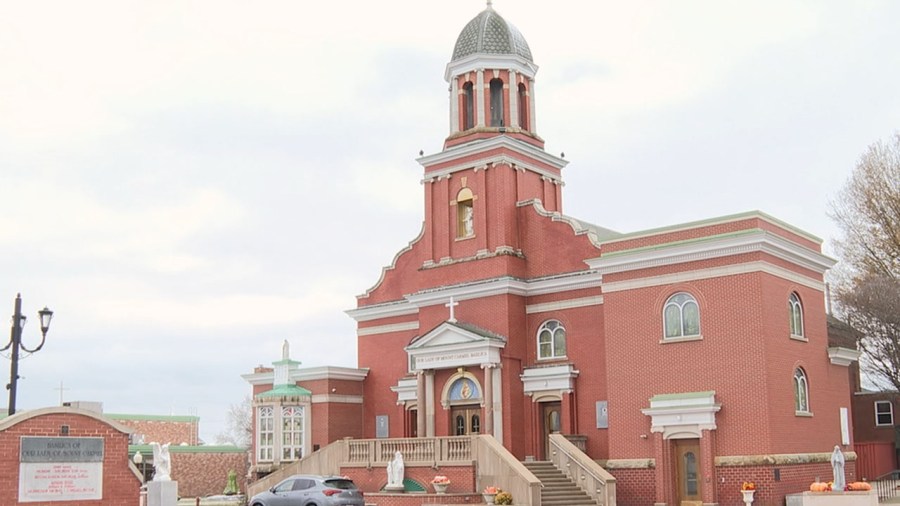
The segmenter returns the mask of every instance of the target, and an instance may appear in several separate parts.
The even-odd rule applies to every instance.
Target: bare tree
[[[900,133],[887,142],[880,141],[870,146],[860,158],[850,178],[835,200],[831,203],[832,217],[842,229],[843,237],[836,243],[842,261],[836,284],[836,293],[839,311],[849,324],[865,335],[859,343],[863,356],[863,364],[876,382],[900,391]]]
[[[252,440],[252,400],[248,394],[240,403],[231,405],[226,415],[226,425],[224,431],[216,435],[215,439],[217,444],[223,445],[228,444],[243,448],[249,448]]]

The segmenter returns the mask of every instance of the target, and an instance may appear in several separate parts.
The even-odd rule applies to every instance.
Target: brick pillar
[[[672,467],[670,441],[664,439],[662,432],[653,432],[652,436],[654,440],[654,444],[656,467],[655,477],[656,495],[656,500],[655,505],[662,505],[673,504],[673,493],[672,486],[674,471]]]
[[[700,470],[702,479],[701,496],[702,501],[707,504],[716,503],[717,493],[717,481],[714,462],[715,454],[715,431],[703,429],[701,433],[700,444],[700,452],[701,456],[700,463]]]

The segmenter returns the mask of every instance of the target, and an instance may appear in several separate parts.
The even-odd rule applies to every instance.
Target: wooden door
[[[451,420],[450,431],[452,435],[460,436],[464,435],[479,434],[481,431],[481,408],[477,405],[469,405],[465,406],[456,406],[451,409]]]
[[[546,403],[540,403],[542,419],[542,439],[541,458],[544,460],[549,460],[549,435],[561,432],[561,402],[548,402]]]
[[[702,483],[700,469],[700,450],[699,439],[675,440],[675,449],[676,491],[678,495],[678,503],[682,506],[702,506],[701,489]]]

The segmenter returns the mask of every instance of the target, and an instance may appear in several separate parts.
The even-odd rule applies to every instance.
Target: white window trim
[[[798,416],[811,416],[809,392],[809,381],[806,373],[802,368],[798,367],[794,371],[792,379],[793,385],[793,390],[795,409],[795,414]],[[797,375],[797,371],[802,372],[802,378],[805,402],[805,406],[797,406],[799,379]],[[796,409],[799,408],[806,408],[804,409]]]
[[[558,360],[567,358],[568,342],[568,335],[565,327],[562,322],[556,319],[551,319],[543,322],[539,328],[536,336],[537,348],[537,357],[538,361]],[[551,322],[555,322],[559,325],[553,330],[547,329],[550,333],[551,338],[550,342],[551,352],[550,356],[542,356],[541,351],[541,342],[540,338],[543,330],[544,332],[546,325]],[[560,329],[566,333],[566,351],[561,355],[555,355],[556,345],[556,331]]]
[[[893,402],[889,401],[874,401],[875,417],[875,427],[885,427],[894,426]],[[890,414],[890,423],[885,424],[879,423],[879,414]],[[887,413],[879,413],[878,408],[879,404],[886,404],[890,407]]]
[[[789,296],[789,300],[790,310],[789,314],[790,334],[791,338],[804,341],[809,341],[805,336],[804,313],[802,303],[799,296],[796,292],[792,292]],[[795,311],[799,312],[799,333],[794,333],[794,313]]]
[[[682,291],[675,293],[668,297],[663,307],[662,315],[663,331],[663,337],[661,341],[666,343],[687,341],[702,340],[702,329],[699,303],[696,298],[691,293]],[[698,332],[695,334],[685,335],[684,306],[689,302],[693,302],[697,307],[698,323]],[[666,313],[666,309],[671,305],[678,307],[679,313],[679,328],[680,334],[675,336],[667,336],[666,332],[667,328]],[[679,304],[672,302],[674,298],[683,294],[687,296],[691,299]]]
[[[275,406],[266,405],[264,406],[259,406],[256,411],[257,419],[256,431],[257,445],[257,462],[275,462],[275,450],[277,446],[275,426],[276,428]],[[267,418],[272,419],[272,426],[271,431],[266,433],[271,433],[272,437],[272,445],[262,445],[262,426],[261,422],[262,418],[262,413],[264,409],[272,410],[272,416]],[[262,455],[263,450],[271,450],[271,458],[266,458]]]

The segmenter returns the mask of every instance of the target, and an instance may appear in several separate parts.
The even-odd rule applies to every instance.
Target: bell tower
[[[486,8],[465,25],[458,37],[445,72],[445,79],[449,84],[449,132],[441,152],[417,159],[424,168],[425,226],[422,239],[429,257],[425,262],[424,268],[503,256],[522,257],[519,242],[518,208],[526,202],[538,201],[546,211],[562,213],[561,172],[567,161],[544,152],[544,142],[536,132],[535,76],[539,67],[534,63],[529,45],[519,30],[497,13],[489,0]]]

